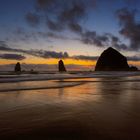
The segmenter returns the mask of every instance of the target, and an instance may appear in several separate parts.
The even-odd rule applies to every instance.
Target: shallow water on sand
[[[127,77],[118,77],[110,78],[112,77],[97,78],[69,79],[57,80],[35,81],[29,81],[10,83],[1,83],[0,88],[1,90],[8,89],[0,92],[0,138],[4,138],[31,139],[31,138],[42,139],[45,137],[47,139],[83,139],[87,140],[89,139],[93,140],[94,139],[98,140],[103,139],[114,140],[125,139],[140,139],[140,118],[140,87],[139,76],[131,76]],[[25,87],[30,89],[24,90]],[[35,86],[39,89],[34,89]],[[13,91],[8,90],[13,88]]]

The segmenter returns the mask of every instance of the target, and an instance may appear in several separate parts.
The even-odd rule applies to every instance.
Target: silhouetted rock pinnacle
[[[15,66],[15,72],[21,72],[21,67],[19,61]]]
[[[66,70],[66,69],[62,60],[61,60],[58,62],[59,72],[65,72]]]
[[[110,47],[104,51],[99,58],[95,67],[95,71],[125,71],[130,70],[129,67],[129,65],[128,65],[126,57],[125,57],[120,53],[116,50]]]

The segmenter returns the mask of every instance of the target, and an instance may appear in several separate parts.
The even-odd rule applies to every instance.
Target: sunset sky
[[[57,64],[59,59],[63,59],[65,64],[74,65],[84,66],[90,69],[95,66],[98,57],[102,51],[111,46],[119,51],[127,57],[130,65],[135,65],[140,68],[140,0],[0,0],[0,65],[14,64],[18,61],[25,64],[44,64],[51,65]]]

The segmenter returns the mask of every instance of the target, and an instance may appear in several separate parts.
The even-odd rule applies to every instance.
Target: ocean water
[[[62,139],[86,139],[84,140],[92,139],[99,140],[103,139],[114,140],[140,139],[140,72],[106,72],[90,73],[63,74],[43,74],[33,75],[29,74],[23,75],[0,75],[0,138],[26,139]]]

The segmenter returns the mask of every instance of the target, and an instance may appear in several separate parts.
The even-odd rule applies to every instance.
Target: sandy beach
[[[140,123],[139,116],[140,118],[140,85],[139,81],[140,77],[138,74],[135,76],[115,77],[105,77],[101,78],[101,76],[96,78],[64,79],[53,80],[33,81],[24,81],[8,83],[1,83],[0,88],[0,139],[42,139],[53,140],[68,139],[72,140],[76,139],[93,140],[103,140],[107,139],[112,140],[118,140],[140,139],[139,127]]]

